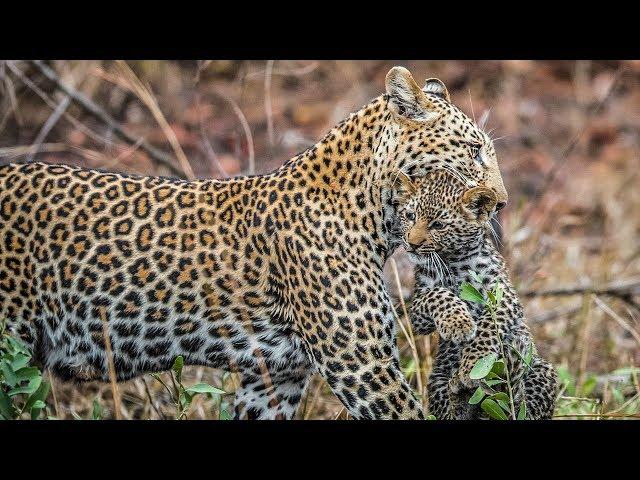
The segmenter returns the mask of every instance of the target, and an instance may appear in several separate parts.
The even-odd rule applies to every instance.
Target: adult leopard
[[[242,380],[233,409],[237,418],[292,418],[312,372],[317,369],[354,418],[423,418],[423,413],[400,369],[395,341],[396,326],[382,274],[384,262],[400,241],[392,233],[396,221],[389,179],[399,170],[415,176],[442,167],[469,181],[491,187],[504,204],[507,199],[491,140],[451,102],[443,82],[430,78],[421,90],[406,69],[395,66],[386,77],[386,92],[333,128],[321,141],[270,174],[221,180],[184,181],[154,177],[139,177],[66,166],[37,163],[0,166],[0,315],[30,345],[39,361],[67,380],[108,380],[102,320],[108,321],[117,379],[125,380],[144,373],[168,370],[175,357],[182,354],[186,364],[205,365],[242,372]]]

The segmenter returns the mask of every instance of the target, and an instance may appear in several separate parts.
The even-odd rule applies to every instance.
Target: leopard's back
[[[74,167],[35,163],[0,166],[0,314],[43,362],[64,378],[106,379],[103,320],[107,321],[119,379],[127,379],[146,371],[167,370],[178,354],[190,363],[237,368],[254,363],[253,352],[256,348],[279,351],[283,362],[294,360],[290,336],[273,326],[264,312],[276,300],[265,285],[269,251],[267,239],[250,235],[246,218],[259,202],[250,179],[227,182],[203,181],[190,182],[160,177],[131,176]]]

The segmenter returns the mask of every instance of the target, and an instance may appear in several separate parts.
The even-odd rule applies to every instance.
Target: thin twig
[[[149,86],[142,83],[142,82],[125,61],[117,61],[116,64],[121,75],[126,81],[130,90],[133,91],[151,112],[173,149],[182,169],[189,180],[195,180],[195,175],[191,166],[179,142],[175,133],[167,121],[158,104]]]
[[[273,147],[275,142],[274,137],[274,133],[272,113],[271,96],[271,83],[274,60],[268,60],[266,65],[264,86],[265,109],[267,120],[267,129],[269,142],[271,147]]]
[[[201,99],[200,93],[197,89],[199,85],[196,85],[195,100],[198,116],[199,130],[201,138],[201,142],[209,159],[224,179],[225,178],[229,178],[228,174],[222,165],[218,156],[213,148],[204,128],[204,124],[201,113]]]
[[[121,397],[118,389],[116,373],[114,364],[113,355],[106,312],[104,307],[99,307],[99,312],[103,327],[103,335],[105,343],[105,352],[108,364],[108,372],[110,380],[113,399],[114,401],[115,415],[117,420],[122,420],[121,405]]]
[[[640,294],[640,278],[632,278],[623,281],[613,282],[609,284],[600,286],[592,284],[571,286],[536,290],[523,290],[518,293],[523,297],[567,296],[572,295],[579,295],[587,293],[593,293],[597,295],[606,295],[616,297],[637,308],[640,309],[640,305],[632,297]]]
[[[60,411],[59,404],[57,398],[57,393],[54,378],[49,368],[47,368],[47,373],[49,380],[50,385],[53,398],[54,406],[56,417],[57,419],[61,419],[60,415]]]
[[[47,136],[66,110],[71,102],[70,96],[65,96],[49,117],[33,142],[34,150],[27,158],[28,163],[29,162],[33,161],[34,157],[39,153],[39,149]]]
[[[417,387],[421,398],[424,398],[424,394],[419,357],[412,328],[402,293],[402,289],[396,262],[392,257],[390,261],[396,284],[398,290],[398,294],[402,307],[404,317],[407,323],[407,328],[405,328],[402,321],[398,315],[398,322],[410,346],[416,370]],[[397,314],[394,307],[393,311]]]
[[[597,305],[606,313],[616,321],[621,327],[629,332],[640,346],[640,334],[627,322],[623,319],[605,303],[596,296],[594,296],[594,300]]]
[[[39,60],[35,60],[31,62],[46,78],[53,82],[56,88],[68,95],[73,101],[89,114],[107,125],[119,137],[133,146],[140,140],[126,131],[121,124],[112,117],[103,109],[97,105],[83,94],[65,84],[54,71],[43,62]],[[166,167],[175,175],[185,178],[185,173],[176,163],[175,159],[170,155],[144,141],[140,143],[140,149],[144,151],[156,161]]]
[[[161,414],[154,402],[147,383],[144,377],[142,377],[142,379],[145,389],[146,394],[149,400],[151,406],[156,413],[159,419],[165,419],[164,415]]]
[[[37,95],[48,106],[52,109],[56,109],[57,105],[53,99],[48,95],[22,72],[14,63],[12,60],[5,63],[9,69],[20,81]],[[99,143],[103,143],[106,145],[113,145],[113,142],[89,128],[65,111],[62,116],[73,125],[77,129],[92,139]]]
[[[230,97],[218,91],[214,92],[214,93],[228,102],[232,107],[235,113],[239,119],[245,134],[248,150],[248,165],[247,172],[251,175],[255,174],[255,160],[254,145],[251,130],[244,114],[236,102]]]

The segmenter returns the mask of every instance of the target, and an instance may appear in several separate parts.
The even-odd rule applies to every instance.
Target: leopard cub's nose
[[[506,202],[498,202],[496,205],[496,212],[500,211],[501,210],[506,206]]]

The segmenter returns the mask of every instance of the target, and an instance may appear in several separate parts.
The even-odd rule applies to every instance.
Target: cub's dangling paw
[[[450,341],[457,344],[469,341],[475,337],[476,331],[476,324],[468,311],[464,310],[456,311],[448,315],[445,321],[438,322],[438,332],[443,340]]]

